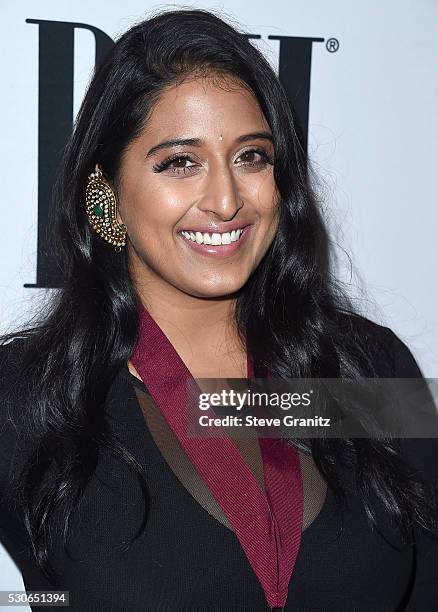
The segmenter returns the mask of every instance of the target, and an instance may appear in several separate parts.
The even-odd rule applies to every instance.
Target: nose
[[[203,194],[198,203],[198,208],[206,212],[212,212],[219,218],[224,221],[233,219],[237,212],[243,205],[235,178],[231,169],[222,165],[219,167],[210,168],[203,184],[204,189]]]

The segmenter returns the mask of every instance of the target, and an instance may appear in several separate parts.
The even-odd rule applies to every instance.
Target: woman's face
[[[156,103],[143,131],[126,149],[121,163],[119,193],[119,219],[127,226],[129,263],[136,281],[141,285],[156,281],[196,297],[218,297],[232,294],[242,287],[258,265],[271,243],[276,230],[278,217],[277,194],[273,173],[273,148],[271,132],[254,95],[237,82],[226,78],[227,88],[210,78],[201,77],[190,79],[165,91]]]

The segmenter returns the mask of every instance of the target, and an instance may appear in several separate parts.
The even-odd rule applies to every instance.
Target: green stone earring
[[[96,163],[95,172],[88,175],[85,198],[87,216],[91,226],[104,240],[115,246],[115,251],[121,251],[121,247],[126,246],[126,236],[127,230],[125,224],[117,222],[116,207],[116,200],[115,195],[111,187],[107,181],[103,176],[100,166]]]

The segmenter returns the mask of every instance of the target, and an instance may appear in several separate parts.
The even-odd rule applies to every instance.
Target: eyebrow
[[[170,148],[176,146],[186,145],[198,147],[203,144],[203,140],[198,138],[186,138],[180,139],[176,138],[163,141],[151,148],[147,154],[146,159],[158,151],[166,148]],[[271,133],[266,131],[260,131],[246,134],[239,136],[236,140],[237,143],[241,143],[256,139],[264,139],[273,142],[273,138]]]

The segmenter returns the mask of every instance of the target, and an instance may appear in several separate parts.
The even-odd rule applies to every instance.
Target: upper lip
[[[227,224],[215,225],[213,224],[197,226],[189,226],[181,229],[180,232],[185,231],[193,232],[210,233],[224,233],[234,231],[232,230],[242,229],[251,224],[247,222],[238,221],[234,221]]]

